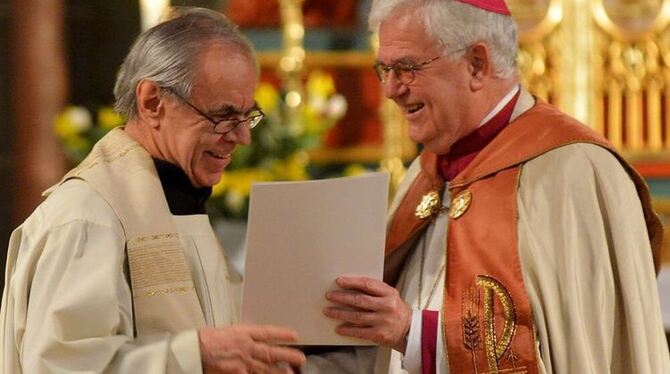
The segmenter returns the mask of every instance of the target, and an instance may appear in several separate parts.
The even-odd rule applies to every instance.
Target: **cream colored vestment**
[[[11,236],[0,321],[3,325],[0,339],[2,358],[0,365],[4,373],[108,372],[130,373],[197,373],[202,371],[196,328],[186,328],[177,332],[150,332],[137,335],[126,253],[126,232],[115,210],[85,180],[71,179],[59,186]],[[238,303],[231,285],[223,252],[213,233],[207,215],[175,216],[168,214],[155,221],[168,222],[175,230],[190,272],[200,308],[207,326],[226,326],[237,320]],[[165,199],[161,188],[153,179],[146,190],[139,193]],[[127,183],[124,178],[144,178],[137,174],[130,173],[108,182],[112,185]],[[165,315],[169,317],[173,311],[164,309]]]

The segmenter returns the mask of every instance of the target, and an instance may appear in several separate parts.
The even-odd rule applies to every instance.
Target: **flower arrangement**
[[[223,174],[219,183],[214,186],[210,203],[210,212],[217,212],[221,215],[234,218],[242,218],[246,217],[251,186],[254,182],[275,181],[292,181],[312,179],[315,175],[314,166],[309,164],[309,157],[305,151],[320,146],[324,133],[346,114],[347,104],[343,96],[337,93],[332,75],[320,70],[313,70],[309,74],[305,83],[305,101],[299,112],[299,126],[293,127],[287,125],[286,121],[287,113],[284,95],[270,83],[261,82],[256,92],[256,101],[266,114],[265,118],[252,132],[253,142],[248,146],[238,147],[233,155],[231,163]]]
[[[110,130],[124,123],[124,119],[114,111],[112,107],[106,106],[100,107],[97,111],[97,120],[95,123],[91,114],[88,109],[82,106],[69,105],[62,110],[57,116],[54,122],[54,130],[61,142],[66,153],[67,158],[72,162],[77,164],[83,160],[91,150],[94,144]]]
[[[291,181],[312,179],[318,174],[315,165],[310,165],[307,150],[320,146],[324,133],[346,114],[347,106],[345,98],[336,92],[333,77],[322,70],[312,70],[305,81],[304,105],[300,109],[298,126],[287,126],[286,119],[287,113],[284,94],[272,85],[265,82],[260,83],[256,93],[256,101],[266,114],[262,122],[252,130],[252,143],[248,146],[241,146],[236,149],[230,164],[223,173],[220,182],[214,186],[209,203],[209,211],[212,215],[233,218],[246,218],[251,187],[254,182],[273,181]],[[83,160],[98,140],[111,129],[124,123],[123,118],[114,112],[112,108],[107,106],[98,109],[96,122],[86,107],[76,106],[67,106],[57,117],[54,123],[54,130],[59,138],[70,161],[76,164]],[[344,174],[357,174],[367,171],[360,166],[350,166]]]

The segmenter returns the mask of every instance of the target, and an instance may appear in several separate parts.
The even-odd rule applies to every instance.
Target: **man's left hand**
[[[396,289],[381,281],[364,277],[349,277],[341,276],[336,279],[336,284],[343,289],[326,292],[326,298],[337,306],[324,308],[324,313],[327,317],[343,321],[336,329],[337,334],[369,340],[404,353],[406,346],[406,335],[410,328],[412,311],[410,307],[402,299]]]

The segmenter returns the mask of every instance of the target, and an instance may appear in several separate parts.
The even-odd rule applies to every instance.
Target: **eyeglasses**
[[[379,79],[382,83],[386,83],[390,73],[392,70],[397,80],[406,85],[411,84],[415,78],[415,71],[423,69],[425,66],[438,59],[440,55],[426,61],[416,64],[410,64],[398,62],[388,65],[378,62],[373,65],[373,67]]]
[[[182,102],[187,105],[210,122],[213,126],[213,131],[218,134],[226,134],[233,131],[240,125],[244,125],[251,129],[258,125],[265,116],[265,115],[260,108],[255,108],[242,119],[231,118],[215,119],[205,113],[199,109],[193,104],[179,94],[173,89],[169,88],[165,88]]]
[[[440,58],[442,56],[438,56],[417,64],[398,62],[387,65],[380,62],[375,63],[373,67],[379,79],[383,83],[387,83],[390,72],[393,71],[394,75],[398,81],[405,85],[411,84],[414,80],[416,71],[424,69],[427,65]],[[453,50],[446,54],[446,56],[463,51],[469,47]]]

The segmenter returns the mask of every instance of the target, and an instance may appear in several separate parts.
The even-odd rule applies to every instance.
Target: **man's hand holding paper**
[[[412,310],[401,298],[396,289],[381,281],[373,278],[341,276],[336,279],[337,285],[342,289],[326,292],[326,298],[336,305],[324,308],[324,314],[329,317],[344,322],[335,329],[338,334],[372,341],[381,345],[390,347],[400,352],[404,352],[406,343],[406,337],[411,322]]]

